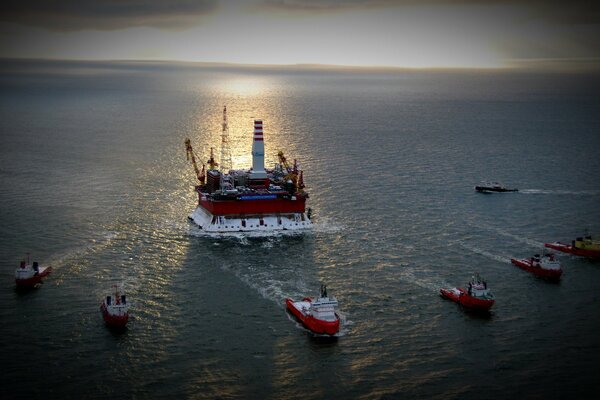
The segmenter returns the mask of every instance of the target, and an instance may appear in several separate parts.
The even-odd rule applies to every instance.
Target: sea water
[[[588,397],[599,390],[600,263],[560,254],[564,274],[560,284],[547,283],[511,265],[510,257],[527,257],[542,251],[543,242],[574,239],[587,231],[600,234],[600,84],[599,76],[503,71],[390,71],[218,66],[159,63],[46,62],[6,60],[0,76],[0,359],[0,398],[266,398],[270,399],[381,398],[427,398]],[[315,223],[311,233],[206,235],[186,219],[197,203],[194,172],[185,155],[184,139],[190,137],[200,160],[207,160],[212,146],[218,158],[223,104],[227,106],[234,168],[250,168],[253,118],[263,119],[267,168],[275,162],[279,150],[302,165]],[[316,295],[322,282],[338,300],[343,319],[341,333],[331,341],[313,336],[285,311],[284,299]],[[439,288],[464,285],[476,271],[485,277],[497,301],[489,316],[475,315],[439,297]],[[131,305],[127,332],[113,333],[104,326],[98,306],[114,283],[122,283]],[[41,288],[24,294],[14,290],[14,271],[25,254],[55,269]],[[487,179],[521,189],[518,193],[478,194],[472,188]]]

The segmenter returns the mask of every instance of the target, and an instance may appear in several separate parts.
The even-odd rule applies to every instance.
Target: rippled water
[[[87,398],[126,397],[198,398],[453,398],[562,397],[597,393],[600,366],[599,262],[560,255],[564,273],[561,284],[546,283],[510,265],[510,258],[531,256],[547,241],[569,240],[588,229],[595,234],[600,229],[600,86],[598,77],[484,72],[366,72],[225,68],[178,65],[6,62],[0,80],[0,174],[2,211],[0,221],[1,397]],[[206,236],[185,219],[195,205],[193,170],[185,159],[183,140],[188,136],[204,159],[218,142],[222,104],[228,105],[234,167],[250,166],[252,118],[264,119],[267,160],[274,163],[278,149],[302,164],[316,223],[312,234]],[[315,294],[323,281],[339,301],[345,322],[337,340],[313,337],[284,311],[283,298]],[[438,297],[439,287],[463,284],[476,270],[486,277],[498,301],[490,316],[474,315]],[[123,282],[132,304],[130,328],[117,335],[104,326],[97,306],[114,282]],[[26,252],[55,269],[41,289],[23,294],[14,291],[13,272]],[[486,179],[503,181],[521,192],[489,195],[476,194],[472,186]]]

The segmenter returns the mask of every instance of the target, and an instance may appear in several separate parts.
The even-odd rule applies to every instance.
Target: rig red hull
[[[216,200],[200,199],[199,205],[212,214],[217,216],[228,215],[246,215],[269,214],[281,214],[304,213],[305,209],[306,197],[296,197],[296,200],[279,198],[259,200]]]
[[[474,297],[470,296],[466,290],[462,288],[456,288],[460,292],[458,293],[450,289],[445,289],[441,288],[440,291],[441,296],[452,301],[457,303],[467,308],[475,310],[486,311],[490,309],[496,301],[494,300],[490,300],[478,299]]]
[[[32,288],[41,283],[43,278],[49,275],[52,271],[52,267],[48,267],[38,273],[38,274],[26,279],[15,279],[16,286],[19,288]]]
[[[538,266],[534,266],[530,259],[511,259],[511,261],[514,265],[531,273],[539,277],[551,280],[559,280],[562,274],[562,269],[552,270],[543,268]]]
[[[111,315],[108,311],[106,306],[103,302],[100,307],[104,321],[105,321],[106,325],[116,328],[124,328],[127,324],[129,315],[127,313],[121,316]]]
[[[600,258],[600,251],[594,250],[579,249],[568,244],[557,242],[553,243],[545,243],[545,247],[553,249],[559,251],[579,256],[587,257],[592,258]]]
[[[339,331],[340,323],[339,317],[334,321],[328,321],[320,320],[308,315],[306,315],[300,310],[294,306],[294,300],[287,298],[286,303],[287,309],[296,317],[310,330],[314,333],[321,334],[334,335]],[[311,301],[311,299],[307,298],[303,301]]]

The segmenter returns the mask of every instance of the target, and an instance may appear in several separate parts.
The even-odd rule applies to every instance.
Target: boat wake
[[[423,276],[418,276],[421,275],[412,270],[404,268],[400,275],[400,278],[403,282],[412,283],[424,289],[430,290],[433,292],[438,293],[441,287],[447,287],[452,286],[444,281],[433,281],[431,278],[432,275],[428,273],[424,273]]]
[[[488,258],[502,263],[506,263],[511,264],[510,257],[493,254],[477,247],[469,245],[461,241],[462,242],[458,242],[459,246],[476,254],[478,254]]]
[[[54,270],[55,270],[69,264],[76,263],[80,263],[82,257],[88,254],[98,252],[108,247],[114,240],[119,238],[119,233],[115,232],[104,232],[95,239],[91,239],[91,243],[79,247],[75,247],[67,250],[50,255],[44,263],[52,266]]]
[[[314,222],[313,221],[312,227],[312,231],[316,233],[336,233],[341,231],[345,229],[344,225],[340,225],[333,221],[326,218],[321,218]]]
[[[192,224],[189,228],[188,233],[189,236],[218,239],[235,239],[244,244],[249,244],[248,239],[253,238],[268,238],[291,237],[296,237],[311,233],[310,229],[302,230],[286,230],[264,231],[228,232],[207,232]]]
[[[522,189],[518,192],[522,194],[545,195],[600,195],[600,190],[582,190],[578,191],[564,190],[557,190],[535,189]]]
[[[513,234],[495,226],[491,225],[481,225],[472,223],[468,223],[473,227],[486,230],[493,231],[499,234],[504,236],[509,237],[517,241],[528,245],[532,247],[539,248],[544,248],[544,243],[530,239],[526,237]],[[461,242],[459,243],[465,243]]]
[[[543,242],[536,241],[522,236],[515,235],[500,228],[493,227],[494,231],[504,236],[512,238],[518,241],[528,245],[532,247],[541,248],[545,247]]]
[[[281,308],[285,308],[284,300],[289,297],[296,298],[303,297],[312,292],[307,283],[307,279],[303,277],[301,271],[290,268],[286,268],[269,264],[258,267],[251,265],[221,265],[220,268],[225,271],[233,274],[236,278],[259,294],[264,299],[274,302]],[[311,286],[316,288],[316,284]]]

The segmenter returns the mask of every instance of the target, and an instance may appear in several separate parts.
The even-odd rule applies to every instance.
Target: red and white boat
[[[264,168],[265,152],[263,126],[262,120],[254,120],[254,127],[252,147],[252,168],[245,170],[233,170],[229,147],[227,115],[224,107],[223,116],[221,142],[221,159],[219,164],[214,159],[212,148],[207,170],[205,165],[200,169],[196,162],[196,157],[189,138],[185,142],[187,156],[191,161],[200,184],[195,188],[198,195],[198,205],[188,218],[205,231],[217,233],[247,231],[297,230],[308,229],[312,226],[310,209],[306,210],[306,202],[309,196],[304,190],[303,173],[296,161],[291,166],[281,150],[278,154],[279,163],[272,169]]]
[[[100,306],[100,309],[105,323],[109,326],[117,328],[124,328],[128,322],[129,316],[128,310],[129,306],[127,303],[126,295],[121,293],[116,285],[113,285],[114,291],[104,299]]]
[[[580,256],[591,258],[600,258],[600,241],[592,239],[592,236],[586,236],[584,237],[578,237],[577,239],[573,240],[571,244],[568,244],[559,242],[549,243],[545,243],[545,247],[553,249],[559,251],[575,255]]]
[[[537,254],[532,257],[524,259],[511,259],[511,262],[518,267],[530,272],[537,276],[548,279],[555,280],[559,280],[562,274],[561,264],[554,256],[553,254],[545,254],[541,256]]]
[[[328,297],[326,287],[322,284],[320,294],[316,300],[308,297],[300,301],[295,301],[289,298],[285,300],[287,308],[290,312],[302,322],[304,326],[314,333],[321,334],[333,335],[339,332],[340,326],[340,318],[336,310],[338,303],[334,297]]]
[[[489,310],[493,305],[495,301],[493,295],[487,286],[487,282],[481,279],[478,274],[468,283],[468,287],[466,290],[463,288],[441,288],[440,291],[441,296],[457,303],[467,308],[484,311]]]
[[[32,288],[42,283],[42,278],[48,276],[52,271],[52,266],[40,266],[37,261],[31,264],[27,261],[22,260],[20,264],[20,267],[16,269],[15,274],[15,282],[18,288]]]

